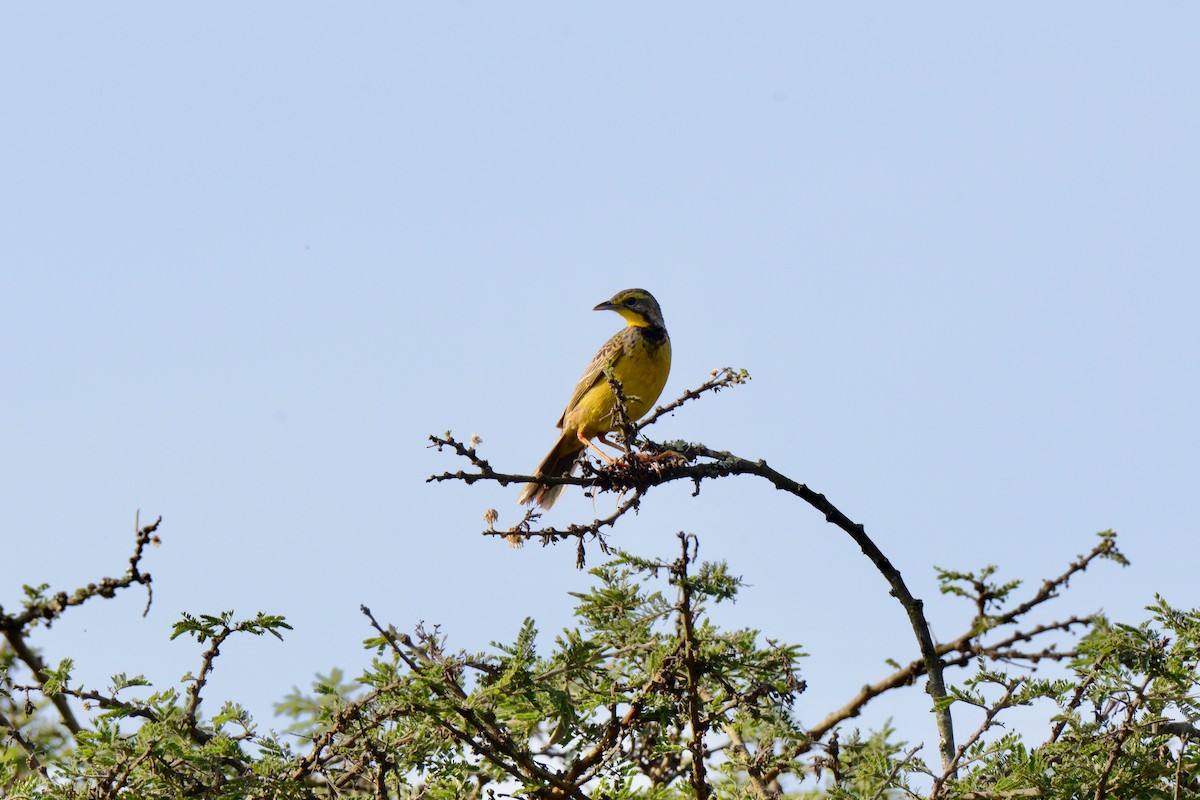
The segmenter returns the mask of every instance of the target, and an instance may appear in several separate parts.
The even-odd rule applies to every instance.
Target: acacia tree
[[[1110,531],[1093,548],[1031,589],[998,580],[995,568],[938,572],[943,594],[971,604],[973,618],[956,637],[935,644],[920,602],[866,532],[819,494],[763,463],[688,442],[651,442],[641,433],[664,415],[707,394],[746,382],[745,372],[723,370],[636,426],[620,421],[625,446],[679,457],[602,466],[585,463],[582,476],[542,479],[620,497],[612,515],[559,528],[545,528],[532,510],[512,529],[482,531],[514,543],[575,544],[579,566],[592,545],[608,558],[592,571],[596,586],[575,598],[576,624],[546,645],[531,618],[511,641],[474,654],[452,648],[448,632],[420,625],[404,633],[363,608],[372,666],[353,680],[336,671],[319,678],[312,693],[287,693],[277,708],[293,724],[285,733],[261,733],[245,710],[231,702],[205,717],[201,701],[222,647],[243,634],[282,636],[290,626],[277,616],[184,615],[172,633],[198,642],[198,665],[180,690],[155,690],[144,676],[117,675],[106,688],[86,687],[73,680],[71,658],[50,666],[35,645],[37,629],[82,603],[152,583],[141,564],[159,523],[139,529],[126,573],[68,594],[28,587],[21,612],[0,611],[5,646],[0,651],[0,789],[14,797],[447,798],[526,796],[538,798],[1021,797],[1179,797],[1198,791],[1195,669],[1200,651],[1200,616],[1157,599],[1145,624],[1118,626],[1093,613],[1066,615],[1051,623],[1029,623],[1030,613],[1061,597],[1070,580],[1101,559],[1125,563]],[[732,599],[743,587],[725,564],[700,561],[696,536],[680,533],[678,551],[659,559],[638,558],[612,547],[612,531],[660,484],[684,479],[695,484],[736,474],[756,476],[808,503],[849,536],[879,572],[908,615],[916,652],[808,725],[798,722],[791,707],[805,688],[801,650],[755,629],[721,630],[707,616],[710,606]],[[909,747],[889,728],[861,733],[848,725],[876,697],[924,685],[940,738],[936,748]],[[498,472],[468,443],[446,434],[431,441],[467,463],[430,480],[524,483],[532,476]],[[1001,727],[1010,709],[1037,703],[1048,709],[1046,737],[1033,743]],[[1058,661],[1066,678],[1036,678],[1031,669],[1044,661]]]

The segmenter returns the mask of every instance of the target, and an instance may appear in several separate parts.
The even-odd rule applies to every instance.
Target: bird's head
[[[594,310],[612,310],[620,314],[632,326],[665,328],[661,310],[658,303],[652,295],[644,289],[624,289],[609,300],[595,306]]]

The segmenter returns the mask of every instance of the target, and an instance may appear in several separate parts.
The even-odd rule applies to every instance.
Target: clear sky
[[[162,688],[199,664],[199,648],[167,637],[180,612],[284,613],[295,629],[285,640],[232,641],[223,650],[205,708],[240,699],[268,726],[272,701],[336,664],[353,674],[367,662],[360,602],[400,628],[441,622],[453,645],[474,649],[511,637],[528,614],[550,635],[569,622],[570,592],[590,585],[569,547],[516,549],[479,535],[487,507],[512,524],[518,488],[425,484],[426,475],[460,465],[426,448],[429,432],[482,436],[482,454],[505,471],[530,471],[554,441],[554,422],[588,359],[621,321],[590,309],[619,289],[641,285],[659,297],[675,347],[668,399],[725,365],[749,369],[751,384],[692,405],[657,429],[769,463],[826,495],[869,532],[903,572],[943,639],[959,634],[970,612],[937,595],[932,564],[965,569],[997,562],[1005,577],[1040,581],[1092,546],[1094,532],[1114,527],[1133,567],[1105,566],[1076,580],[1059,616],[1099,609],[1135,621],[1156,590],[1178,605],[1200,605],[1196,575],[1200,306],[1200,7],[1193,4],[928,4],[130,3],[6,4],[0,15],[0,410],[0,500],[4,559],[0,605],[17,607],[23,582],[67,589],[124,570],[136,513],[165,520],[145,566],[155,577],[151,615],[136,592],[73,612],[34,640],[50,661],[74,655],[86,680],[142,670]],[[703,557],[727,560],[752,586],[719,619],[803,645],[811,654],[802,717],[818,717],[917,652],[901,611],[859,551],[809,507],[749,479],[655,491],[612,541],[644,555],[674,556],[678,529],[698,533]],[[592,517],[593,506],[573,489],[546,519],[555,525]],[[933,743],[932,720],[919,716],[902,725],[906,739]]]

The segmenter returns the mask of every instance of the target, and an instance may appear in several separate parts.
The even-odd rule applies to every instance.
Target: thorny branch
[[[48,598],[36,596],[28,602],[23,613],[9,615],[0,606],[0,629],[16,657],[29,668],[40,689],[48,678],[47,666],[37,651],[27,644],[28,629],[37,624],[52,625],[68,608],[80,605],[95,597],[113,598],[119,590],[138,584],[145,586],[147,591],[147,603],[142,615],[148,614],[152,598],[151,575],[141,571],[141,562],[146,545],[157,542],[156,531],[161,521],[160,517],[154,522],[141,528],[135,520],[135,547],[125,574],[119,578],[104,578],[98,583],[91,583],[70,593],[61,591]],[[64,726],[74,735],[83,729],[66,699],[67,692],[49,694],[50,700],[58,712]],[[15,733],[10,722],[0,718],[0,727]]]
[[[203,653],[201,659],[201,667],[199,672],[189,684],[187,693],[188,699],[184,712],[183,722],[189,731],[198,732],[197,715],[202,699],[201,693],[212,671],[215,659],[220,653],[220,647],[229,636],[234,632],[232,628],[225,627],[211,637],[211,644]]]
[[[603,491],[636,490],[644,494],[649,487],[679,480],[692,480],[697,495],[702,481],[734,475],[752,475],[766,479],[778,489],[799,497],[823,514],[827,520],[846,532],[877,568],[908,615],[928,674],[928,691],[934,700],[942,764],[948,768],[955,755],[953,727],[942,670],[920,599],[912,596],[898,571],[882,551],[867,535],[863,526],[853,521],[821,494],[769,467],[764,460],[752,461],[696,443],[672,442],[662,445],[644,441],[643,449],[661,453],[671,451],[681,456],[682,464],[659,462],[640,463],[637,459],[629,459],[601,469],[593,476],[554,479],[498,474],[470,448],[465,447],[448,435],[444,438],[430,437],[436,448],[450,446],[460,455],[468,458],[480,472],[474,473],[445,473],[431,477],[429,481],[460,480],[470,483],[480,480],[494,480],[504,484],[539,480],[545,483],[575,483]],[[664,414],[703,393],[746,382],[747,372],[726,368],[714,372],[707,383],[686,393],[672,404],[654,412],[642,425],[642,430]],[[533,530],[524,532],[514,529],[508,533],[528,536],[536,534]]]
[[[1021,653],[1013,649],[1016,644],[1031,642],[1047,634],[1091,624],[1093,617],[1072,616],[1061,621],[1036,625],[1030,628],[1013,632],[998,641],[985,645],[980,641],[990,631],[1013,624],[1034,609],[1056,597],[1074,575],[1084,571],[1099,558],[1122,558],[1113,539],[1106,537],[1087,553],[1080,556],[1061,574],[1045,581],[1033,596],[1009,610],[990,619],[986,627],[980,625],[978,618],[965,635],[936,646],[936,651],[944,667],[963,667],[980,658],[1002,661],[1011,658],[1032,664],[1044,659],[1060,661],[1076,657],[1072,651],[1057,652],[1052,647],[1033,653]],[[848,702],[825,717],[808,730],[814,740],[819,739],[841,722],[856,716],[869,701],[892,689],[911,684],[927,670],[924,660],[916,660],[878,682],[865,686]]]
[[[533,529],[533,524],[541,518],[542,513],[533,508],[526,511],[524,517],[511,529],[504,531],[490,529],[483,532],[484,536],[499,536],[504,538],[515,547],[521,547],[526,540],[539,539],[544,546],[572,538],[577,539],[577,552],[576,567],[582,569],[585,565],[584,541],[595,540],[603,554],[607,555],[611,553],[607,543],[605,529],[612,528],[621,517],[630,512],[636,512],[640,505],[643,492],[635,490],[629,498],[620,502],[613,513],[605,517],[596,519],[588,524],[569,524],[565,529],[549,528]]]
[[[147,604],[142,615],[147,615],[152,599],[151,574],[141,572],[140,564],[146,546],[156,541],[156,532],[161,521],[161,516],[156,521],[138,529],[135,540],[135,550],[129,561],[129,568],[121,578],[104,578],[98,583],[93,583],[75,590],[71,595],[64,591],[58,592],[50,599],[38,599],[28,603],[24,612],[9,616],[0,606],[0,630],[23,629],[36,620],[51,624],[69,607],[80,605],[96,596],[113,598],[117,591],[139,583],[147,588]]]
[[[701,672],[694,628],[694,609],[692,599],[692,588],[688,572],[688,565],[696,556],[689,553],[689,543],[694,544],[696,538],[680,533],[682,555],[672,566],[671,571],[680,590],[680,600],[677,608],[683,634],[683,660],[688,680],[687,705],[687,717],[692,733],[690,745],[691,755],[691,785],[698,800],[707,800],[709,793],[705,775],[704,752],[704,740],[708,725],[701,719],[701,700],[699,693]]]
[[[1147,675],[1137,689],[1133,698],[1128,704],[1123,722],[1116,732],[1109,756],[1099,776],[1095,793],[1095,800],[1103,800],[1108,796],[1107,785],[1110,776],[1121,754],[1125,741],[1133,732],[1133,722],[1138,712],[1146,701],[1145,691],[1153,679],[1153,675]]]
[[[1013,633],[1002,641],[983,646],[978,641],[989,630],[1009,625],[1036,607],[1056,596],[1072,577],[1100,556],[1124,561],[1111,537],[1070,565],[1063,574],[1045,581],[1031,598],[997,616],[984,617],[987,598],[981,596],[979,616],[967,634],[951,642],[935,646],[924,614],[922,601],[913,597],[896,568],[859,525],[833,505],[825,496],[775,470],[762,460],[753,461],[697,443],[678,441],[658,443],[642,438],[637,443],[642,452],[661,453],[672,451],[682,457],[668,462],[626,458],[611,466],[598,464],[583,456],[582,476],[542,477],[497,472],[476,452],[475,442],[466,447],[447,433],[444,437],[430,436],[432,448],[448,448],[470,461],[475,470],[431,475],[430,481],[462,480],[468,484],[487,479],[504,485],[538,481],[548,484],[580,485],[588,492],[633,493],[611,514],[587,524],[571,524],[564,528],[537,528],[541,513],[529,510],[517,524],[503,531],[492,527],[497,513],[489,510],[487,536],[502,536],[515,545],[527,539],[538,539],[545,545],[571,538],[578,539],[577,564],[583,566],[584,541],[595,539],[607,553],[604,536],[626,512],[637,510],[649,488],[683,479],[692,482],[698,495],[703,481],[735,475],[751,475],[767,480],[778,489],[804,500],[854,541],[889,584],[890,591],[906,611],[922,657],[879,682],[865,687],[853,699],[814,726],[808,748],[844,720],[857,715],[866,703],[885,691],[915,682],[922,674],[928,676],[928,691],[934,699],[942,765],[951,778],[957,753],[943,672],[947,666],[963,666],[980,657],[1032,661],[1070,657],[1052,649],[1026,654],[1015,647],[1047,633],[1089,623],[1091,619],[1078,617]],[[657,408],[635,428],[639,432],[703,394],[743,383],[750,378],[745,372],[727,368],[713,373],[709,380],[666,405]],[[768,771],[762,776],[767,781],[776,776]]]
[[[1066,706],[1065,711],[1074,712],[1079,708],[1091,687],[1110,655],[1109,653],[1103,653],[1096,661],[1087,675],[1076,687],[1071,699]],[[1069,719],[1067,714],[1063,714],[1053,727],[1050,736],[1045,744],[1051,744],[1057,741],[1068,724]]]
[[[0,711],[0,729],[8,730],[8,735],[26,754],[27,762],[30,768],[38,772],[43,778],[48,779],[49,775],[45,766],[38,757],[36,748],[22,736],[18,726],[9,721],[4,714]]]
[[[85,704],[94,703],[102,709],[110,710],[119,709],[125,716],[142,718],[154,722],[161,722],[161,717],[153,710],[145,706],[123,701],[112,695],[92,690],[64,686],[61,690],[62,695],[80,700]],[[201,729],[195,729],[193,737],[200,744],[205,743],[211,739],[211,735]],[[12,688],[23,691],[37,690],[40,687],[17,684]]]
[[[956,772],[960,764],[971,747],[981,740],[984,735],[990,730],[995,723],[997,716],[1008,707],[1017,690],[1019,683],[1011,680],[1005,688],[1003,696],[996,702],[985,709],[984,719],[974,733],[971,734],[963,744],[959,746],[952,762],[945,770],[944,774],[935,778],[930,797],[939,797],[943,786],[947,779]]]

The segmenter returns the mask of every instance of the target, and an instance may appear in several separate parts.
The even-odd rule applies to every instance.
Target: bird
[[[604,436],[616,428],[616,397],[604,371],[619,382],[626,400],[626,414],[629,422],[635,422],[647,413],[658,399],[670,373],[671,345],[659,304],[649,291],[634,288],[620,291],[610,299],[595,306],[594,310],[612,310],[624,318],[627,324],[600,348],[583,374],[557,423],[561,433],[553,448],[536,469],[533,478],[569,476],[573,472],[578,455],[589,447],[610,464],[616,461],[597,445],[596,441],[615,448],[616,444]],[[565,484],[549,485],[532,482],[525,485],[518,498],[520,504],[534,503],[544,509],[550,509],[565,489]]]

